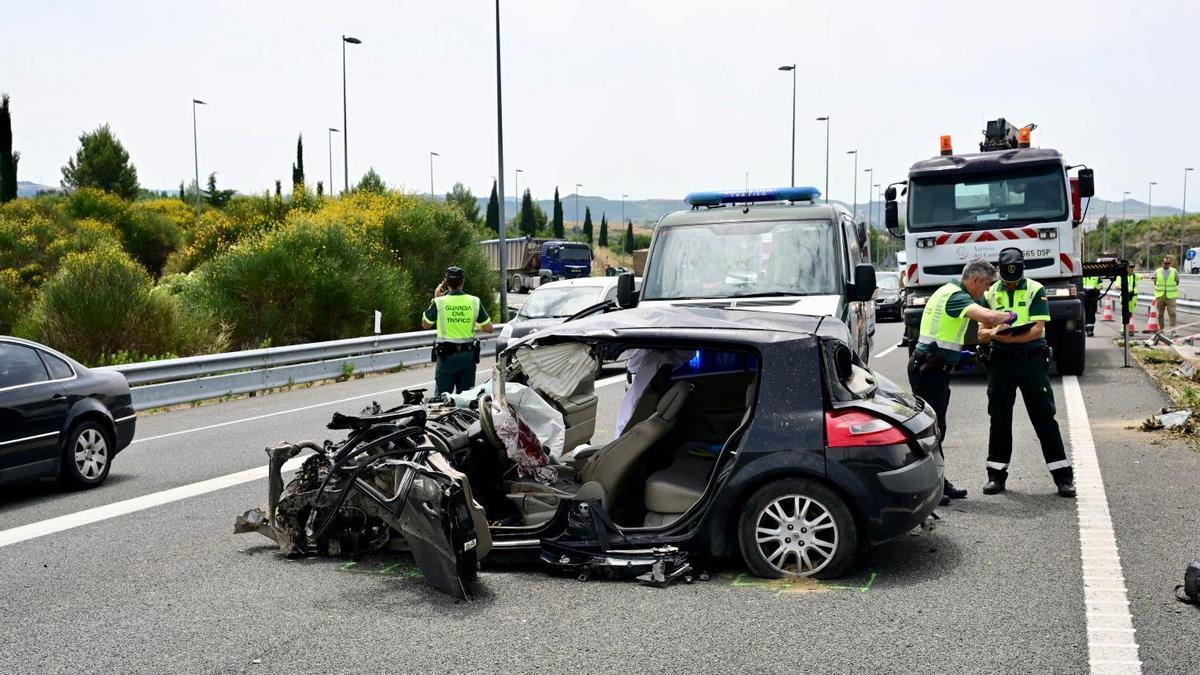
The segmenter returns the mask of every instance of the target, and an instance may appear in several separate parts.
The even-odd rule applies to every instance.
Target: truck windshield
[[[1051,165],[1025,169],[964,175],[912,178],[908,189],[909,209],[908,229],[915,231],[934,229],[988,229],[1043,222],[1065,221],[1068,217],[1064,173],[1061,166]]]
[[[839,293],[839,271],[836,229],[829,221],[799,221],[736,222],[695,225],[661,226],[656,235],[642,298],[649,300],[746,297],[751,296],[830,294]]]
[[[560,250],[559,259],[565,262],[585,262],[590,261],[590,250],[586,247],[564,247]]]

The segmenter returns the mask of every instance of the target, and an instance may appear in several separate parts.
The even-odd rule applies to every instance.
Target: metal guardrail
[[[130,384],[135,409],[141,410],[203,400],[340,377],[350,373],[369,373],[430,362],[436,331],[429,330],[197,356],[98,368],[121,372]],[[486,346],[494,343],[494,335],[483,334],[480,339]]]
[[[1200,301],[1178,298],[1176,301],[1176,306],[1191,309],[1200,309]],[[1140,293],[1137,296],[1139,303],[1149,303],[1154,301],[1154,296]],[[1117,290],[1111,290],[1105,295],[1109,297],[1119,298],[1121,293]]]

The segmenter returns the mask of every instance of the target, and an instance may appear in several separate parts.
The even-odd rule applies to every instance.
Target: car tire
[[[86,489],[98,486],[104,482],[109,472],[115,447],[111,434],[96,422],[87,420],[77,423],[71,430],[63,447],[59,479],[67,487],[78,489]]]
[[[746,503],[739,519],[738,536],[740,550],[747,565],[755,575],[765,578],[780,578],[790,576],[811,576],[817,578],[830,578],[839,576],[853,560],[858,548],[858,533],[854,517],[841,497],[828,487],[814,480],[791,478],[772,482],[758,489]]]

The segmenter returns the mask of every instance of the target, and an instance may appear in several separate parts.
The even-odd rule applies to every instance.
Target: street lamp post
[[[867,222],[868,230],[871,228],[873,216],[873,194],[870,187],[873,182],[873,168],[864,169],[864,173],[868,173],[870,177],[868,183],[869,203],[868,207]]]
[[[1122,208],[1121,250],[1121,260],[1126,260],[1126,231],[1128,226],[1126,220],[1126,207],[1128,195],[1132,193],[1129,191],[1123,191]]]
[[[881,184],[874,184],[873,186],[872,195],[873,197],[877,195],[880,197],[880,201],[882,204]]]
[[[1152,224],[1152,189],[1157,183],[1150,180],[1148,188],[1148,209],[1146,235],[1146,262],[1147,268],[1152,268],[1150,248],[1150,244]]]
[[[576,227],[582,227],[582,222],[579,215],[579,192],[582,185],[577,183],[575,185],[576,216]]]
[[[1185,232],[1187,224],[1187,210],[1186,206],[1188,173],[1194,170],[1192,167],[1185,167],[1184,171],[1183,190],[1183,198],[1181,219],[1180,232],[1180,252],[1178,260],[1179,269],[1183,269],[1183,262],[1186,251],[1184,241]]]
[[[829,144],[830,116],[816,117],[816,121],[821,121],[825,123],[826,129],[825,160],[825,201],[827,205],[830,201],[829,188]]]
[[[854,167],[852,175],[854,184],[853,189],[852,208],[853,212],[852,221],[857,222],[857,160],[858,150],[848,150],[846,154],[854,155]]]
[[[792,102],[791,165],[791,186],[795,188],[795,142],[796,120],[796,64],[779,66],[778,70],[792,73],[793,77]]]
[[[361,44],[361,40],[357,38],[342,35],[343,87],[343,124],[342,131],[344,150],[344,188],[343,193],[348,192],[349,188],[348,145],[348,125],[347,102],[346,67],[346,44],[352,44],[356,45]]]
[[[524,170],[519,168],[514,170],[514,193],[515,197],[514,202],[514,213],[515,211],[514,222],[515,225],[519,224],[522,212],[522,196],[519,190],[519,175]]]
[[[331,197],[337,193],[333,182],[332,147],[332,133],[340,133],[339,129],[331,127],[328,130],[328,150],[329,172],[329,193]]]
[[[627,194],[621,194],[621,202],[622,224],[624,225],[626,221],[625,210],[625,201],[628,196]]]
[[[504,173],[503,154],[503,142],[501,68],[500,15],[500,2],[495,0],[496,42],[496,72],[497,116],[498,166],[497,183],[498,195],[498,232],[500,283],[500,305],[499,310],[502,322],[507,322],[507,268],[505,210],[503,177]]]
[[[195,208],[196,220],[198,224],[200,213],[200,192],[198,162],[198,138],[196,105],[208,105],[204,101],[197,99],[193,99],[193,120],[194,142],[195,183],[196,187]]]
[[[434,166],[433,157],[440,157],[439,153],[433,151],[429,151],[430,169],[430,192],[431,200],[434,199]]]

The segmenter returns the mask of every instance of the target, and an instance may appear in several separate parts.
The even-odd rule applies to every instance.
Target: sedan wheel
[[[107,435],[97,423],[88,421],[75,427],[64,450],[63,463],[61,477],[65,483],[75,487],[93,487],[103,482],[108,475],[111,457],[111,444]]]
[[[769,484],[758,490],[747,503],[739,523],[739,543],[747,564],[755,574],[765,577],[804,576],[829,577],[839,575],[852,559],[857,547],[857,534],[853,518],[841,498],[831,490],[816,482],[797,479],[786,479]]]

